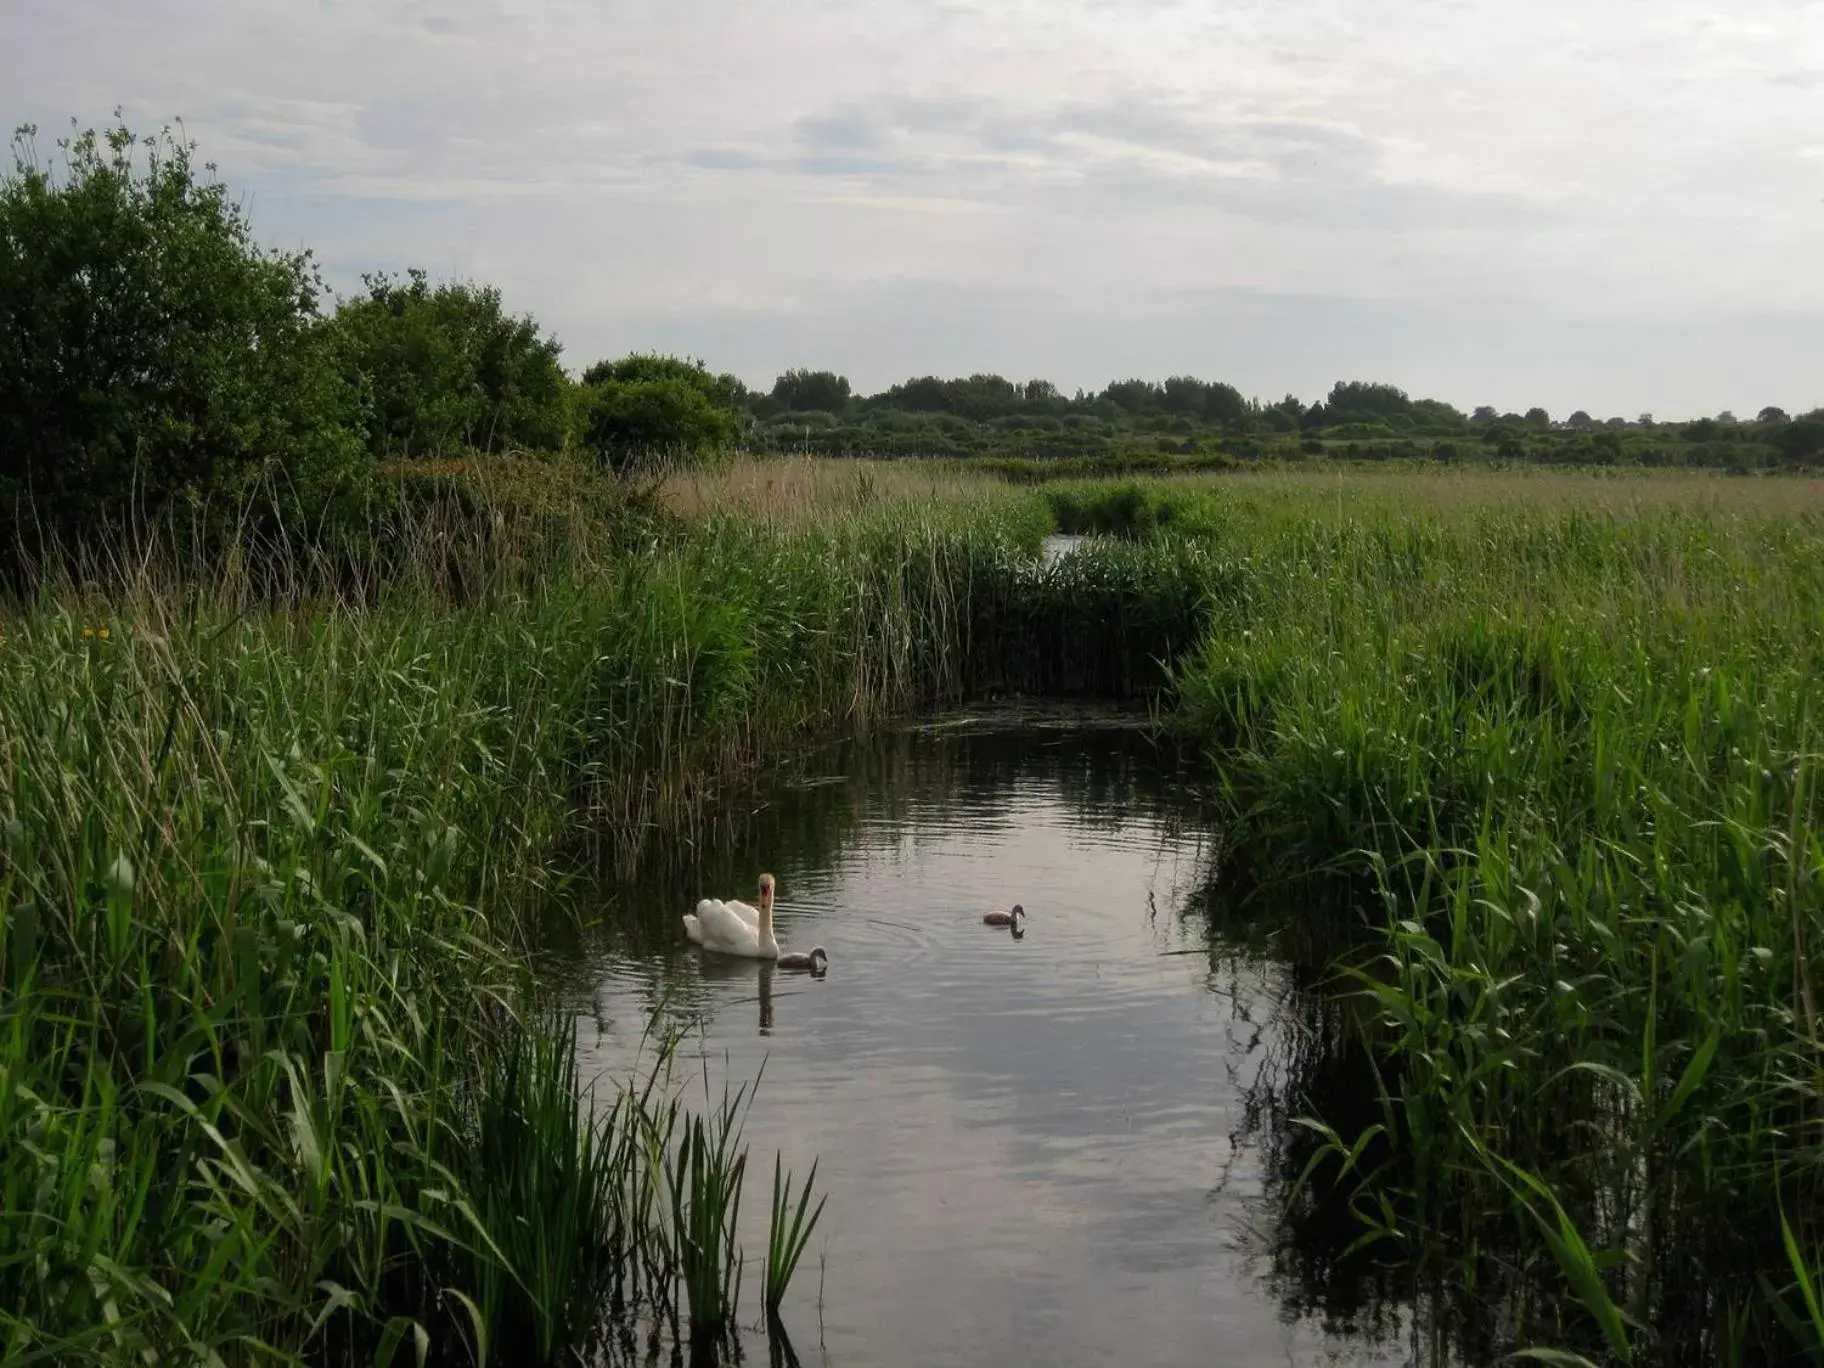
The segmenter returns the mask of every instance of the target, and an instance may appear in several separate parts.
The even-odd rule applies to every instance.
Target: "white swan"
[[[990,911],[983,916],[983,924],[1000,927],[1011,927],[1018,931],[1020,921],[1026,914],[1022,906],[1016,903],[1010,911],[997,909]]]
[[[774,960],[780,958],[772,924],[774,877],[770,874],[762,874],[759,884],[760,907],[755,909],[737,900],[704,899],[698,903],[695,914],[685,914],[682,919],[689,939],[709,951],[741,957]]]

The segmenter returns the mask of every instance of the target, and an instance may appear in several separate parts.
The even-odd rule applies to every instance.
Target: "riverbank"
[[[0,1321],[15,1360],[110,1361],[124,1352],[349,1362],[423,1338],[432,1359],[463,1361],[481,1338],[541,1325],[554,1355],[585,1330],[614,1267],[613,1205],[595,1226],[536,1225],[528,1248],[492,1224],[577,1181],[580,1140],[557,1129],[532,1170],[502,1167],[488,1118],[539,1109],[496,1079],[552,1079],[551,1069],[499,1072],[501,1008],[535,1018],[523,960],[555,847],[589,841],[626,866],[659,830],[684,830],[798,738],[848,733],[937,699],[1005,693],[1161,696],[1170,724],[1206,748],[1228,794],[1233,869],[1308,900],[1322,953],[1369,965],[1381,1023],[1368,1040],[1386,1092],[1374,1116],[1314,1118],[1337,1129],[1298,1201],[1350,1199],[1390,1257],[1424,1253],[1476,1278],[1490,1335],[1657,1361],[1774,1355],[1807,1331],[1791,1248],[1816,1280],[1822,1116],[1815,946],[1822,940],[1812,778],[1824,540],[1816,482],[1588,476],[1275,478],[1009,488],[980,476],[847,463],[755,462],[583,506],[569,495],[424,524],[379,579],[298,566],[54,584],[6,611],[0,652],[5,1004]],[[1043,572],[1038,542],[1053,527],[1106,534]],[[1500,1222],[1519,1263],[1487,1268],[1476,1231]]]
[[[1425,1264],[1435,1286],[1465,1288],[1444,1338],[1471,1362],[1539,1343],[1625,1363],[1765,1362],[1818,1342],[1824,1099],[1818,946],[1824,934],[1816,772],[1820,741],[1815,685],[1824,662],[1824,537],[1815,484],[1738,493],[1719,482],[1558,478],[1392,485],[1218,486],[1065,492],[1075,524],[1153,540],[1188,534],[1247,564],[1247,596],[1175,670],[1174,726],[1205,746],[1227,789],[1234,864],[1282,901],[1290,899],[1379,1019],[1356,1066],[1376,1070],[1381,1101],[1358,1116],[1327,1116],[1299,1203],[1346,1198],[1360,1237],[1389,1257]]]
[[[546,508],[475,508],[473,498],[399,534],[381,577],[297,562],[195,576],[115,566],[112,585],[46,578],[32,601],[7,608],[0,652],[0,756],[4,757],[5,1034],[0,1040],[0,1193],[5,1196],[0,1318],[10,1361],[112,1361],[124,1354],[353,1362],[418,1342],[435,1361],[462,1361],[509,1333],[553,1362],[599,1326],[598,1298],[626,1262],[615,1192],[576,1202],[614,1131],[593,1139],[562,1127],[501,1144],[501,1118],[562,1112],[549,1099],[563,1078],[524,972],[528,912],[547,901],[544,858],[560,844],[593,843],[624,865],[660,830],[683,831],[794,738],[857,730],[930,697],[1145,675],[1202,631],[1194,603],[1177,641],[1097,630],[1095,616],[1125,592],[1033,594],[1044,509],[1014,498],[950,510],[902,498],[794,529],[747,514],[681,519],[636,498],[565,524]],[[526,1209],[570,1212],[525,1232]]]

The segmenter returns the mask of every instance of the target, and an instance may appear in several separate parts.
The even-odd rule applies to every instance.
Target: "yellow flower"
[[[99,638],[105,640],[109,638],[110,632],[108,628],[104,626],[99,629],[98,634]]]
[[[86,638],[94,637],[94,632],[93,628],[85,625],[82,630],[82,635]]]

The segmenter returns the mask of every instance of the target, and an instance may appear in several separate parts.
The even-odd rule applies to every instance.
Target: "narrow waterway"
[[[564,969],[596,1020],[581,1029],[585,1073],[614,1080],[637,1069],[643,1026],[656,1010],[691,1027],[686,1064],[716,1093],[764,1073],[745,1127],[753,1156],[748,1247],[757,1268],[774,1150],[801,1174],[815,1157],[828,1206],[784,1313],[800,1360],[835,1364],[1088,1363],[1263,1365],[1402,1362],[1396,1324],[1370,1334],[1287,1274],[1279,1212],[1284,1183],[1267,1170],[1274,1109],[1261,1103],[1291,1053],[1293,975],[1252,937],[1219,934],[1203,911],[1211,865],[1210,827],[1196,787],[1134,727],[1134,718],[1020,711],[948,718],[841,750],[775,790],[735,837],[619,894]],[[826,948],[830,966],[821,978],[702,954],[686,943],[678,919],[699,894],[752,900],[762,870],[778,876],[780,942],[788,949]],[[1020,902],[1029,913],[1022,936],[983,925],[982,912]]]

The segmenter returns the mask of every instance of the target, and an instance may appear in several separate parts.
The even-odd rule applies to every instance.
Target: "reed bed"
[[[1174,664],[1174,726],[1205,744],[1228,798],[1232,877],[1303,909],[1304,941],[1370,1006],[1365,1057],[1380,1098],[1370,1117],[1308,1099],[1320,1144],[1303,1184],[1334,1184],[1353,1211],[1358,1246],[1419,1269],[1454,1301],[1454,1347],[1467,1362],[1532,1347],[1626,1363],[1779,1362],[1824,1351],[1814,1307],[1824,1231],[1823,843],[1819,827],[1817,685],[1824,656],[1824,534],[1808,487],[1776,485],[1737,499],[1732,481],[1604,484],[1608,502],[1566,500],[1563,481],[1531,477],[1413,494],[1397,487],[1354,498],[1320,480],[1058,488],[1050,492],[1063,522],[1151,542],[1185,537],[1233,568],[1210,635]]]
[[[806,456],[763,457],[739,456],[720,466],[697,465],[653,472],[661,500],[672,512],[691,521],[734,513],[788,526],[822,525],[878,511],[882,505],[962,506],[978,512],[986,505],[1030,504],[990,475],[957,462],[933,460],[830,459]]]
[[[941,698],[998,692],[1156,694],[1168,722],[1206,748],[1229,804],[1230,874],[1301,908],[1300,954],[1364,1003],[1312,1047],[1314,1071],[1357,1080],[1346,1106],[1310,1094],[1297,1201],[1337,1200],[1366,1256],[1421,1272],[1459,1358],[1535,1347],[1628,1363],[1764,1362],[1819,1352],[1824,1146],[1815,680],[1824,656],[1824,526],[1812,484],[1685,477],[1270,475],[1008,489],[964,473],[851,463],[747,462],[632,490],[534,470],[535,496],[498,507],[499,489],[436,487],[368,550],[318,562],[263,547],[224,567],[129,559],[39,580],[0,622],[0,1362],[479,1362],[510,1341],[515,1358],[554,1363],[634,1324],[715,1342],[737,1317],[745,1254],[730,1243],[746,1174],[738,1098],[692,1110],[659,1074],[582,1105],[565,1023],[543,1016],[526,956],[552,900],[551,852],[587,841],[627,868],[665,831],[686,832],[805,736],[852,731]],[[821,1209],[776,1166],[762,1302],[773,1312]],[[1048,569],[1035,553],[1052,527],[1105,534]]]
[[[1806,475],[1742,477],[1715,470],[1623,467],[1561,467],[1522,463],[1498,468],[1478,464],[1444,465],[1391,462],[1383,465],[1315,461],[1307,463],[1271,463],[1234,469],[1219,475],[1175,474],[1146,479],[1141,486],[1181,504],[1193,503],[1218,490],[1230,501],[1255,501],[1300,521],[1402,514],[1419,510],[1440,517],[1502,511],[1519,513],[1574,512],[1629,518],[1680,512],[1711,517],[1786,518],[1824,513],[1824,479]],[[1102,487],[1124,488],[1123,482],[1100,481]]]
[[[1050,514],[1031,498],[952,507],[890,497],[821,524],[794,526],[755,512],[707,511],[688,523],[626,489],[498,507],[469,486],[453,500],[434,490],[363,553],[314,560],[268,546],[224,566],[118,556],[75,573],[41,572],[30,596],[6,605],[0,639],[0,1248],[0,1362],[34,1362],[484,1362],[510,1342],[513,1361],[559,1362],[632,1319],[713,1340],[735,1317],[743,1256],[730,1245],[745,1159],[728,1107],[680,1111],[675,1092],[620,1085],[590,1106],[579,1096],[566,1025],[543,1017],[527,958],[554,895],[548,857],[582,841],[629,867],[661,831],[686,832],[799,737],[866,728],[885,715],[946,695],[1151,672],[1202,630],[1203,601],[1157,557],[1113,552],[1134,580],[1100,600],[1144,605],[1157,581],[1181,590],[1178,606],[1124,635],[1125,664],[1108,665],[1074,592],[1031,603],[1051,580],[1034,553]],[[785,1187],[777,1197],[763,1299],[774,1314],[815,1218]]]

